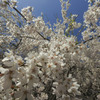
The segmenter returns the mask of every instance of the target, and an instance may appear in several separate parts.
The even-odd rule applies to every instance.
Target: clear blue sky
[[[19,4],[18,2],[18,9],[20,10],[25,7],[30,6],[34,7],[34,13],[33,13],[36,17],[41,15],[41,13],[42,11],[45,17],[45,21],[47,21],[49,18],[50,23],[52,24],[56,22],[56,16],[60,19],[62,19],[61,14],[61,8],[60,1],[58,0],[18,0]],[[77,14],[79,15],[77,19],[77,22],[81,22],[82,24],[83,20],[83,16],[84,12],[88,9],[88,2],[85,0],[70,0],[71,6],[70,6],[68,14],[72,13],[73,14]],[[77,31],[76,29],[75,34]]]

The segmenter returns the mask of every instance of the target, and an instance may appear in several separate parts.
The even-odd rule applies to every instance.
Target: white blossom
[[[3,100],[26,100],[24,99],[31,100],[46,100],[50,98],[49,95],[54,95],[57,100],[82,100],[84,95],[83,91],[87,91],[87,88],[93,81],[92,88],[95,89],[96,85],[99,84],[97,75],[99,76],[97,72],[100,64],[100,42],[99,38],[100,32],[100,27],[98,23],[100,16],[100,1],[98,0],[92,1],[95,3],[91,4],[92,0],[88,0],[89,4],[90,2],[87,12],[84,13],[84,21],[86,29],[84,29],[82,33],[83,42],[76,44],[77,37],[69,34],[71,30],[72,32],[75,28],[79,28],[82,24],[75,21],[74,22],[74,18],[79,16],[74,14],[67,18],[67,12],[70,5],[69,0],[65,1],[66,0],[60,0],[61,4],[61,12],[63,21],[58,20],[53,26],[53,28],[47,24],[45,22],[42,17],[33,17],[32,12],[34,9],[29,6],[22,9],[20,14],[23,18],[20,19],[18,14],[10,10],[15,8],[17,5],[17,0],[10,0],[9,6],[12,7],[9,9],[6,4],[9,0],[2,0],[2,3],[0,3],[0,11],[1,15],[4,11],[3,17],[0,20],[4,21],[6,26],[7,31],[7,35],[9,33],[13,41],[15,38],[19,39],[15,46],[14,50],[5,49],[7,50],[4,54],[0,67],[0,99]],[[9,40],[11,42],[10,38],[6,39],[3,37],[0,41],[0,47],[4,42]],[[96,94],[98,100],[100,99],[100,96]],[[80,77],[83,71],[85,74],[81,77]],[[86,79],[86,85],[84,80],[84,76]],[[71,37],[67,37],[68,34]],[[80,94],[80,97],[76,96]],[[21,24],[19,27],[18,23]],[[74,70],[76,72],[74,75]]]

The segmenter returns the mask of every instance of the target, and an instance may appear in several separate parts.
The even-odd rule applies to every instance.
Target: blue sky
[[[18,8],[19,10],[25,7],[30,6],[34,7],[34,13],[32,13],[36,15],[34,16],[40,16],[42,11],[45,17],[45,20],[47,16],[50,21],[52,25],[56,20],[56,16],[58,16],[60,20],[61,18],[62,20],[61,13],[61,8],[60,1],[58,0],[18,0],[19,4],[18,2]],[[69,14],[70,12],[74,14],[79,14],[78,21],[82,21],[83,19],[83,15],[86,10],[87,10],[88,6],[88,4],[86,0],[70,0],[71,5],[69,9]]]
[[[58,0],[18,0],[19,4],[18,2],[18,9],[20,10],[25,7],[30,6],[34,7],[34,11],[33,14],[37,17],[41,15],[41,12],[43,12],[44,16],[46,22],[49,20],[52,25],[56,22],[56,17],[59,17],[57,18],[62,19],[61,14],[61,8],[60,1]],[[83,15],[86,10],[87,12],[88,6],[88,2],[85,0],[70,0],[71,5],[69,9],[68,14],[72,13],[73,14],[77,14],[79,15],[77,19],[77,22],[81,22],[82,24],[83,20]],[[75,34],[77,31],[76,29],[76,31]]]

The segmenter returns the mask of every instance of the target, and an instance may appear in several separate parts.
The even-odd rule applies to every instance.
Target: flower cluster
[[[100,31],[100,25],[99,27],[100,21],[100,1],[98,0],[96,0],[92,6],[90,5],[87,12],[84,13],[84,20],[85,18],[84,23],[86,24],[87,28],[83,33],[82,32],[83,38],[84,40],[88,40],[90,37],[91,36],[96,37],[94,36],[99,36],[100,35],[99,31],[100,33],[99,29]]]
[[[53,28],[46,24],[41,16],[36,18],[32,15],[33,8],[31,7],[23,8],[20,13],[16,8],[17,1],[13,0],[9,1],[7,0],[3,0],[0,2],[1,8],[2,8],[0,12],[3,17],[2,21],[5,22],[5,27],[2,27],[2,33],[6,33],[7,36],[5,40],[4,36],[0,41],[0,48],[6,41],[12,43],[12,39],[17,39],[16,43],[12,45],[16,46],[12,50],[6,49],[0,67],[0,99],[3,100],[89,100],[92,98],[92,100],[99,100],[100,96],[99,94],[100,90],[100,78],[98,77],[100,72],[100,39],[99,41],[100,33],[100,27],[98,23],[100,18],[100,0],[95,0],[92,6],[90,3],[88,11],[84,15],[84,22],[87,28],[82,32],[83,40],[82,42],[77,44],[77,37],[71,35],[68,38],[66,33],[68,33],[76,28],[80,28],[81,24],[76,22],[74,19],[78,15],[71,15],[69,19],[66,15],[70,5],[69,1],[60,0],[62,9],[61,11],[63,20],[62,22],[57,20],[57,23],[55,23]],[[15,12],[10,11],[10,9],[14,9],[23,17],[19,19],[18,14]],[[89,94],[92,93],[93,97]],[[10,6],[11,8],[7,7]],[[89,1],[91,4],[90,0]]]
[[[47,99],[48,97],[44,90],[45,89],[45,85],[48,84],[49,81],[52,81],[52,85],[53,94],[57,94],[56,95],[58,99],[64,98],[62,99],[66,98],[66,93],[73,94],[73,96],[80,95],[80,93],[78,89],[80,86],[77,82],[75,78],[73,78],[70,74],[68,75],[64,72],[67,68],[66,61],[64,64],[64,59],[65,59],[64,55],[60,54],[59,50],[60,50],[63,48],[59,49],[57,46],[57,48],[54,46],[59,44],[58,43],[54,44],[54,43],[52,44],[48,43],[48,45],[52,45],[50,46],[50,50],[47,48],[40,48],[43,49],[42,52],[38,53],[34,52],[29,53],[28,55],[29,56],[24,59],[20,56],[14,55],[14,53],[12,51],[8,50],[8,52],[5,52],[5,56],[6,56],[2,61],[4,65],[4,68],[1,68],[1,94],[3,90],[6,93],[3,97],[2,95],[2,100],[5,98],[7,99],[8,98],[11,100],[11,97],[13,100],[13,98],[17,100],[17,99],[24,100],[27,98],[28,100],[32,100],[35,98],[38,100],[41,98],[41,100]],[[54,49],[52,51],[52,47],[53,45],[55,49],[58,49],[58,50],[56,53]],[[37,94],[37,96],[34,95],[34,92],[38,93]],[[37,90],[32,90],[35,88]],[[67,96],[69,96],[68,94]],[[49,50],[46,50],[47,49]]]
[[[32,14],[33,8],[29,6],[27,8],[23,8],[21,11],[21,12],[27,20],[29,22],[33,20],[33,18]]]

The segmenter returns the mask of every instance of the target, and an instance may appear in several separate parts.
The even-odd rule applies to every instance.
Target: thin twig
[[[82,42],[85,43],[89,41],[95,39],[93,37],[85,41]],[[100,36],[97,36],[97,38],[100,38]]]
[[[96,38],[91,37],[91,38],[85,41],[78,42],[77,45],[81,44],[82,42],[84,44]],[[99,38],[100,38],[100,34],[99,36],[96,37]]]

